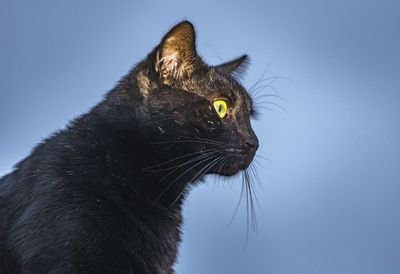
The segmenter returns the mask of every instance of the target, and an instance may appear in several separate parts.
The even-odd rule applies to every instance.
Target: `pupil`
[[[218,108],[218,112],[221,112],[222,110],[222,104],[220,104]]]

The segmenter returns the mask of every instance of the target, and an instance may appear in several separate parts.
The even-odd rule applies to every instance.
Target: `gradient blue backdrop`
[[[243,203],[231,227],[226,228],[239,197],[241,185],[239,180],[214,184],[213,180],[193,190],[186,203],[184,233],[177,269],[177,273],[190,273],[355,274],[400,274],[400,175],[399,166],[400,144],[400,30],[400,5],[398,1],[319,1],[315,0],[295,1],[272,0],[235,3],[228,1],[83,1],[14,1],[2,0],[0,6],[0,175],[9,172],[15,163],[27,155],[37,142],[54,130],[62,128],[66,122],[95,104],[131,66],[145,56],[171,26],[184,18],[191,20],[198,30],[198,50],[212,65],[247,52],[252,57],[252,64],[243,83],[248,86],[255,82],[269,65],[266,76],[282,76],[292,79],[276,81],[273,85],[290,103],[277,99],[270,99],[286,109],[288,113],[272,105],[254,125],[261,142],[260,155],[270,158],[259,169],[263,187],[257,191],[262,211],[258,211],[259,234],[250,233],[248,247],[244,248],[246,233],[246,216]],[[266,94],[274,91],[265,89]]]

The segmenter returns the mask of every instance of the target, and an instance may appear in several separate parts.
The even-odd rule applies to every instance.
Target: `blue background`
[[[167,30],[182,19],[189,19],[195,24],[198,34],[197,44],[200,53],[211,65],[247,53],[252,57],[252,64],[243,82],[247,86],[254,84],[268,66],[265,77],[279,76],[291,79],[275,81],[272,85],[285,100],[269,98],[287,110],[271,105],[253,125],[261,141],[260,155],[267,157],[272,161],[260,160],[264,167],[258,167],[262,183],[257,192],[262,211],[258,210],[258,234],[250,232],[246,249],[246,210],[243,202],[233,223],[227,228],[240,194],[241,185],[238,179],[215,183],[211,176],[205,184],[194,189],[186,202],[184,232],[177,268],[177,273],[211,273],[334,274],[391,274],[400,273],[400,175],[399,166],[400,144],[400,30],[400,5],[398,1],[326,1],[308,0],[302,1],[272,0],[235,3],[231,1],[77,1],[15,1],[1,0],[0,9],[0,175],[9,172],[14,164],[27,155],[37,142],[95,104],[133,64],[139,61],[156,45]],[[267,88],[263,92],[270,95],[275,91]]]

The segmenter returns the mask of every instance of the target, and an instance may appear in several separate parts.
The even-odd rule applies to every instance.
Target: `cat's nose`
[[[245,142],[246,147],[251,150],[254,151],[256,151],[258,149],[259,145],[259,143],[257,138],[256,138],[246,141]]]

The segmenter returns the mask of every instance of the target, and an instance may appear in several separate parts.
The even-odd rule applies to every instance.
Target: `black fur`
[[[258,141],[250,125],[252,106],[250,98],[232,74],[247,57],[228,63],[228,68],[207,66],[195,52],[194,28],[187,20],[174,27],[148,56],[128,73],[106,96],[104,100],[87,113],[74,120],[64,129],[54,134],[37,146],[28,157],[16,165],[14,171],[0,179],[0,273],[172,273],[180,240],[181,210],[183,200],[191,185],[206,174],[232,175],[249,166],[258,146]],[[213,101],[217,98],[224,98],[229,104],[228,117],[221,119],[213,108]]]

